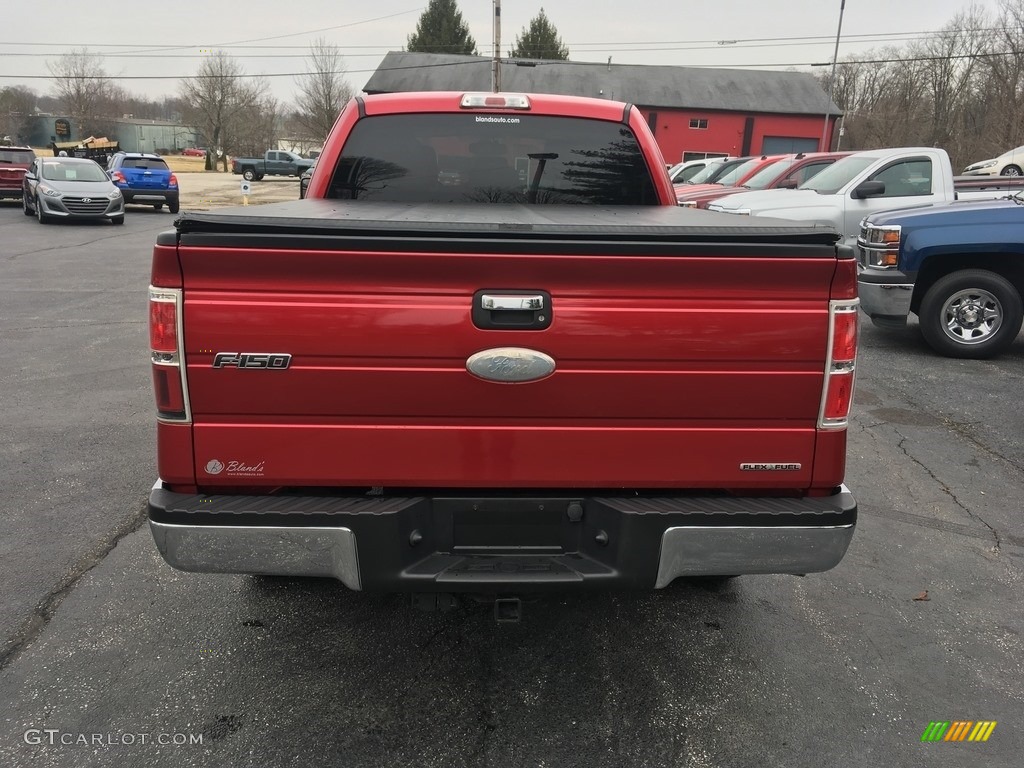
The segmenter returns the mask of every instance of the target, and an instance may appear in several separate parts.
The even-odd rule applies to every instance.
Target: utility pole
[[[501,41],[500,29],[501,13],[500,0],[493,0],[494,13],[493,20],[493,36],[492,83],[492,91],[496,93],[501,90],[500,73],[500,39]]]
[[[822,151],[829,151],[831,142],[826,146],[826,137],[828,133],[830,113],[831,105],[834,99],[836,68],[837,64],[844,10],[846,0],[841,0],[839,21],[831,70],[829,91],[822,136],[820,144]]]

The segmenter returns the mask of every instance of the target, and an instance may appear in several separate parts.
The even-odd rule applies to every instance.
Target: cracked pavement
[[[0,537],[0,698],[6,705],[0,728],[0,766],[246,766],[285,765],[406,766],[787,766],[1018,766],[1024,747],[1024,621],[1020,604],[1024,550],[1024,410],[1019,406],[1024,364],[1024,336],[999,360],[974,362],[940,359],[925,348],[914,328],[888,334],[864,324],[848,459],[848,481],[862,514],[851,550],[838,569],[809,577],[744,577],[722,588],[687,581],[660,592],[543,598],[526,604],[521,625],[495,625],[488,606],[466,605],[447,613],[416,614],[397,596],[356,594],[331,581],[189,575],[167,568],[139,520],[154,473],[154,434],[145,320],[150,248],[172,215],[130,210],[124,227],[37,225],[12,204],[0,204],[0,348],[9,364],[1,370]],[[921,744],[920,735],[931,720],[998,720],[985,744]],[[155,744],[157,737],[179,735],[203,743]]]

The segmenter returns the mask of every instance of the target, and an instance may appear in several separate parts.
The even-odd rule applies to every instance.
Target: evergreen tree
[[[415,32],[408,37],[407,50],[411,52],[442,53],[477,55],[476,43],[469,31],[455,0],[429,0],[428,6],[419,19]]]
[[[532,19],[528,28],[524,28],[521,34],[516,38],[515,45],[510,53],[510,58],[543,59],[557,59],[564,60],[568,59],[569,53],[568,48],[563,45],[555,27],[548,19],[542,7],[537,16]]]

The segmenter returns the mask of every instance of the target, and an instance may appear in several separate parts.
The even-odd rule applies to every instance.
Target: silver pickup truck
[[[841,234],[841,244],[855,247],[862,220],[871,214],[899,208],[920,207],[963,200],[994,199],[1024,187],[1024,180],[1018,178],[954,177],[948,154],[942,149],[926,147],[870,150],[856,153],[838,161],[795,189],[774,189],[736,194],[710,204],[709,210],[745,215],[769,216],[830,227]]]

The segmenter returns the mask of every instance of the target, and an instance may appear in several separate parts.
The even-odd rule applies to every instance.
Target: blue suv
[[[166,163],[158,154],[119,152],[110,157],[107,167],[108,175],[121,192],[126,205],[151,205],[158,211],[166,204],[171,213],[177,213],[179,209],[179,190],[176,176],[170,170]]]

